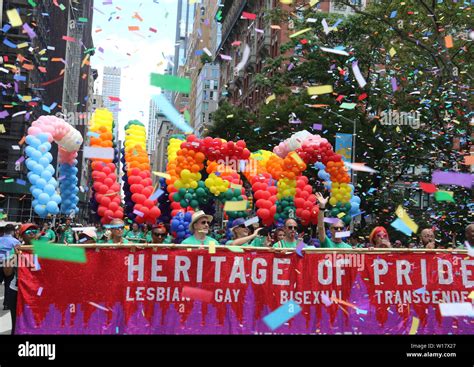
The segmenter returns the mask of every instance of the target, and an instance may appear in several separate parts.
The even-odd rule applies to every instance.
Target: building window
[[[206,121],[206,114],[204,113],[202,113],[202,123],[205,123]]]
[[[214,100],[214,92],[212,91],[211,90],[209,96],[210,100]]]
[[[209,103],[208,102],[204,102],[203,105],[203,109],[204,111],[208,111],[209,105]]]
[[[212,72],[212,78],[217,79],[219,76],[219,70],[217,69],[213,69]]]

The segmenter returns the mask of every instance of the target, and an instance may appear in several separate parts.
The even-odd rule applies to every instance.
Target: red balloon
[[[123,217],[123,211],[119,210],[115,210],[117,211],[114,211],[114,213],[113,217],[115,218],[122,219]]]
[[[139,177],[142,177],[140,178],[145,179],[149,177],[149,173],[146,171],[141,171],[139,175]]]
[[[106,187],[110,187],[115,183],[113,179],[112,181],[112,179],[107,177],[104,181],[104,184],[108,186]]]
[[[310,211],[308,210],[303,210],[301,214],[301,219],[305,221],[308,221],[310,219],[311,215]]]
[[[147,198],[149,198],[153,192],[153,188],[151,187],[146,187],[142,190],[142,194]]]
[[[119,192],[120,190],[120,186],[116,181],[110,188],[111,190],[115,192]]]
[[[135,221],[136,222],[139,224],[143,224],[145,221],[144,217],[138,216],[136,216]]]
[[[264,219],[268,219],[270,216],[270,211],[267,209],[262,208],[257,210],[257,214],[260,218]]]
[[[99,206],[97,212],[97,214],[101,217],[103,217],[104,216],[107,209],[107,208],[103,206]]]
[[[114,212],[111,210],[107,209],[105,212],[104,217],[106,218],[108,218],[112,217],[113,219]]]
[[[140,169],[136,168],[134,168],[130,171],[130,175],[133,176],[139,176],[140,172]]]
[[[150,209],[154,206],[154,202],[152,200],[148,199],[146,199],[143,204],[146,207]]]
[[[103,196],[101,201],[100,204],[107,208],[109,208],[110,204],[111,204],[111,200],[110,197],[104,196]]]
[[[119,209],[119,205],[115,202],[111,202],[108,206],[109,209],[115,212],[116,211]]]
[[[108,175],[113,171],[108,167],[104,167],[101,169],[103,170],[101,171],[107,175]]]
[[[108,186],[104,184],[103,183],[100,187],[99,191],[98,192],[102,194],[105,194],[107,192],[108,188]]]
[[[159,217],[161,216],[161,210],[157,207],[155,206],[150,209],[150,213],[149,215],[155,220]]]

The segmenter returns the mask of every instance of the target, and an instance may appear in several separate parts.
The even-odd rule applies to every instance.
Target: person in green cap
[[[211,237],[207,236],[209,233],[211,223],[213,219],[212,215],[208,215],[203,211],[198,211],[193,214],[192,219],[189,226],[189,231],[193,234],[181,242],[181,244],[205,245],[209,245],[213,243],[217,245],[217,241]]]
[[[134,243],[142,243],[146,240],[145,239],[143,232],[141,231],[139,226],[138,223],[134,222],[133,224],[132,222],[131,230],[128,231],[124,236],[129,242]]]
[[[342,237],[338,237],[335,233],[345,231],[345,227],[344,223],[340,220],[334,221],[331,225],[330,229],[331,235],[331,240],[326,236],[324,218],[325,207],[329,199],[330,198],[324,198],[321,193],[316,193],[316,197],[319,203],[319,207],[318,222],[317,226],[318,230],[318,237],[321,244],[321,248],[347,248],[352,249],[352,246],[342,241]]]
[[[281,240],[280,240],[273,244],[273,248],[285,248],[296,249],[298,242],[297,234],[298,225],[295,219],[291,218],[287,218],[285,222],[283,228],[285,233],[285,237]]]

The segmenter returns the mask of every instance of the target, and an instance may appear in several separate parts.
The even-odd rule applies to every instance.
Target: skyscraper
[[[118,129],[119,115],[119,102],[115,99],[120,97],[121,81],[121,69],[117,67],[104,67],[103,74],[102,92],[104,107],[108,109],[113,113],[116,131]],[[118,138],[115,131],[115,136]]]

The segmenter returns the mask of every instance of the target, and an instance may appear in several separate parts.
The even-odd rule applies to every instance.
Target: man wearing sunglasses
[[[161,223],[159,224],[153,225],[151,233],[151,237],[150,241],[147,242],[150,244],[171,244],[172,242],[170,236],[168,235],[168,231],[165,225]]]
[[[316,193],[316,197],[319,203],[319,207],[318,222],[317,226],[318,230],[318,237],[321,244],[321,248],[352,248],[352,246],[342,241],[342,237],[338,237],[337,233],[345,231],[345,227],[344,223],[340,220],[334,223],[332,223],[330,227],[331,239],[329,239],[326,235],[324,220],[324,215],[325,207],[329,199],[330,198],[324,198],[321,193]]]
[[[208,236],[211,222],[212,222],[213,218],[211,215],[207,215],[204,211],[198,211],[193,214],[191,222],[189,226],[189,231],[193,234],[184,240],[181,244],[205,245],[209,245],[213,243],[217,244],[216,240]]]
[[[277,242],[273,245],[273,248],[296,248],[298,243],[297,238],[297,232],[298,226],[297,228],[297,223],[294,219],[290,218],[288,218],[285,222],[283,229],[284,229],[285,235],[284,239],[281,240]]]
[[[111,232],[111,238],[105,243],[120,244],[128,244],[129,242],[127,239],[123,238],[124,228],[125,224],[123,220],[119,219],[113,219],[110,223],[110,224],[105,226],[106,228],[110,228]]]

